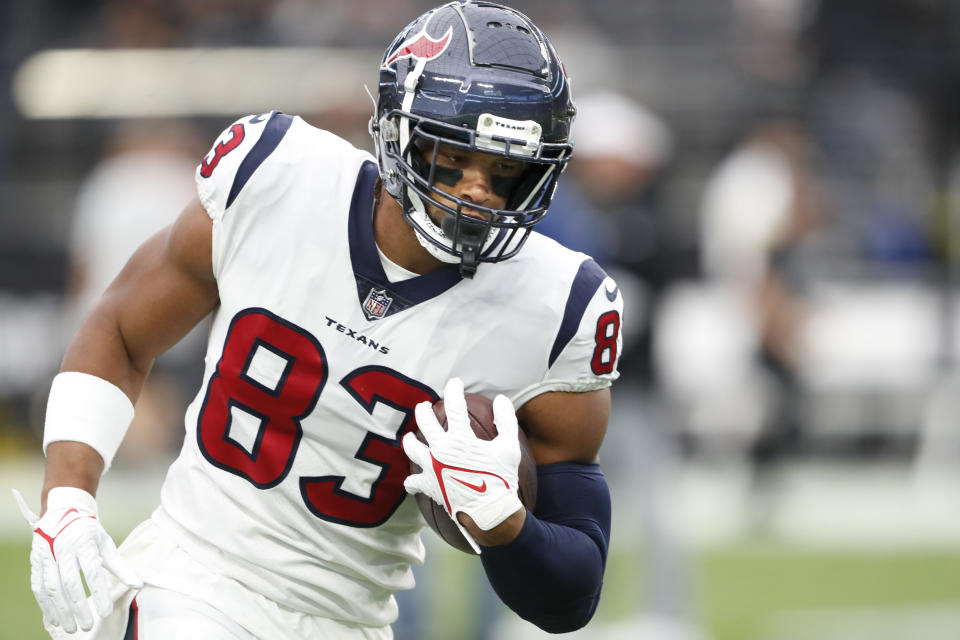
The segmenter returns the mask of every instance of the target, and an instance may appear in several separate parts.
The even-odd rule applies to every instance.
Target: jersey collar
[[[368,161],[361,166],[351,203],[348,230],[351,260],[356,281],[359,301],[369,321],[392,315],[440,295],[462,280],[456,265],[446,265],[430,273],[394,283],[388,281],[377,252],[373,229],[372,213],[374,196],[374,188],[378,174],[377,164]],[[379,296],[380,304],[367,304],[372,295]],[[381,315],[377,312],[389,298],[386,308]]]

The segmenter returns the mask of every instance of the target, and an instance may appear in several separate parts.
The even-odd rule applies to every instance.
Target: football
[[[424,494],[416,494],[415,498],[420,511],[428,525],[432,529],[447,543],[463,552],[474,554],[473,550],[456,525],[442,506]],[[521,427],[518,433],[521,455],[521,459],[518,470],[518,491],[520,500],[527,509],[533,510],[536,502],[537,488],[537,479],[536,464],[530,450],[528,441]],[[478,437],[485,440],[492,440],[497,434],[493,416],[493,404],[491,400],[478,394],[465,393],[465,397],[471,426]],[[440,424],[446,429],[447,421],[442,398],[433,404],[433,410]],[[410,467],[412,473],[420,473],[419,466],[411,462]],[[415,435],[422,441],[426,441],[418,430]]]

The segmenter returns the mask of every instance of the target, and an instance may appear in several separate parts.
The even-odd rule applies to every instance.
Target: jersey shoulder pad
[[[537,273],[550,268],[554,277],[550,287],[556,291],[549,322],[551,328],[549,353],[544,364],[546,371],[542,380],[526,390],[514,401],[520,404],[538,394],[550,391],[578,392],[606,388],[618,377],[618,360],[622,347],[621,328],[623,300],[617,284],[596,261],[584,254],[572,251],[553,241],[533,234],[531,238],[536,248],[531,257],[539,253],[539,265],[530,272]]]
[[[585,258],[581,263],[571,284],[560,325],[551,348],[548,365],[553,374],[571,373],[579,377],[595,377],[606,380],[607,384],[617,377],[617,363],[621,342],[620,330],[623,305],[622,295],[616,283],[592,258]]]
[[[254,173],[275,151],[285,137],[295,117],[276,111],[242,117],[221,133],[206,156],[202,160],[196,170],[195,177],[199,199],[212,219],[217,222],[234,202]]]

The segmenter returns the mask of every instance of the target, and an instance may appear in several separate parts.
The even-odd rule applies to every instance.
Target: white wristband
[[[84,443],[95,449],[104,461],[104,474],[110,467],[114,456],[134,417],[134,406],[124,392],[110,382],[89,374],[78,372],[63,372],[54,377],[50,392],[47,407],[44,431],[43,450],[45,454],[50,443],[58,441],[72,441]]]

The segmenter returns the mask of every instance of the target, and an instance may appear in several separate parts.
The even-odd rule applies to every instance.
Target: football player
[[[550,632],[570,631],[587,624],[599,601],[610,530],[610,496],[597,460],[610,409],[609,387],[617,375],[622,302],[617,286],[590,258],[534,233],[572,151],[569,131],[575,114],[566,74],[550,42],[526,16],[500,5],[474,0],[447,3],[419,17],[401,32],[382,57],[377,108],[370,125],[376,156],[279,111],[244,117],[227,128],[196,170],[198,196],[171,225],[139,248],[76,333],[50,391],[43,442],[47,463],[39,518],[20,502],[33,530],[31,585],[51,634],[101,638],[389,638],[397,612],[393,592],[414,586],[410,565],[424,560],[423,519],[409,493],[422,492],[448,507],[477,551],[493,588],[517,614]],[[185,445],[166,476],[157,510],[117,550],[97,518],[96,490],[133,416],[133,404],[155,358],[208,314],[213,314],[204,382],[185,415]],[[539,470],[536,510],[527,511],[517,498],[518,422],[528,436]],[[463,389],[493,398],[498,438],[480,441],[468,426]],[[450,430],[437,426],[430,405],[443,396]],[[410,433],[419,425],[429,441],[424,446]],[[426,470],[409,476],[411,458]]]

